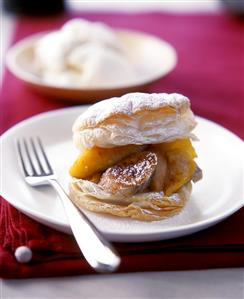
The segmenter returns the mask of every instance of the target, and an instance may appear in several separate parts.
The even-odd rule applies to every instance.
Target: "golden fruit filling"
[[[159,153],[160,156],[165,158],[167,162],[167,171],[164,180],[157,178],[153,178],[158,181],[163,181],[164,185],[163,186],[163,190],[167,196],[168,196],[175,192],[182,186],[189,181],[190,181],[193,175],[196,170],[197,166],[193,159],[197,157],[197,155],[191,143],[190,139],[179,139],[174,141],[160,144],[152,145],[152,149]]]
[[[112,174],[117,165],[123,164],[123,169],[128,172],[128,168],[133,169],[132,165],[128,165],[128,161],[133,161],[135,166],[137,162],[138,153],[145,151],[154,153],[157,157],[157,165],[147,185],[147,190],[159,192],[162,191],[168,196],[175,192],[186,183],[191,180],[197,168],[197,165],[193,159],[197,156],[190,139],[179,139],[174,141],[145,146],[146,145],[129,145],[111,148],[103,148],[95,147],[91,149],[88,149],[81,153],[70,169],[70,176],[80,179],[86,179],[99,184],[101,176],[103,177],[103,182],[107,172],[108,173]],[[134,169],[134,177],[143,175],[142,171],[135,173]],[[107,170],[111,168],[108,172]]]
[[[111,148],[103,148],[95,147],[88,149],[81,153],[74,163],[71,167],[69,172],[71,176],[77,178],[82,179],[86,179],[91,176],[97,173],[105,170],[109,167],[117,163],[128,156],[136,153],[142,151],[145,146],[141,145],[128,145],[124,146]]]

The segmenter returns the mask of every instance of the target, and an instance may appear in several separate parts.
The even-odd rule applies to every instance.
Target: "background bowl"
[[[45,33],[36,34],[26,38],[15,44],[7,53],[7,65],[10,71],[17,77],[24,82],[34,90],[44,95],[73,102],[89,102],[120,95],[130,92],[139,91],[145,91],[150,84],[158,80],[173,70],[177,62],[177,55],[175,49],[168,43],[158,38],[151,35],[135,31],[125,30],[117,30],[116,32],[119,38],[123,43],[130,62],[135,68],[137,75],[136,80],[127,85],[112,85],[108,88],[89,88],[65,87],[53,85],[49,83],[44,82],[33,66],[34,64],[34,48],[36,43]]]

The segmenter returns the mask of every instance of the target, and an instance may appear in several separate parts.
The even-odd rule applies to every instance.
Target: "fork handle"
[[[50,179],[49,182],[57,192],[59,196],[62,201],[72,231],[82,253],[87,261],[96,271],[101,272],[111,272],[115,271],[118,267],[120,263],[120,258],[118,254],[109,242],[105,239],[101,233],[82,211],[77,208],[71,201],[69,197],[56,179]]]

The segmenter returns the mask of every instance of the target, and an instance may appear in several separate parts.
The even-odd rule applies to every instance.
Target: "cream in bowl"
[[[136,69],[130,61],[127,55],[122,43],[112,29],[101,23],[95,23],[80,19],[75,19],[66,23],[60,30],[48,33],[41,38],[36,44],[34,49],[35,63],[38,73],[44,82],[53,85],[71,87],[91,87],[96,88],[107,87],[115,85],[127,85],[136,80]]]
[[[90,22],[80,19],[73,19],[65,24],[58,30],[50,32],[42,32],[28,37],[18,42],[7,53],[7,65],[11,72],[30,87],[43,95],[70,101],[89,102],[116,96],[120,96],[126,93],[138,91],[145,91],[149,85],[158,80],[173,70],[177,62],[177,57],[175,49],[165,41],[154,36],[141,32],[129,30],[113,29],[102,23]]]

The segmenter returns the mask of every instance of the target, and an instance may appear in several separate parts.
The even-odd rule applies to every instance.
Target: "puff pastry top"
[[[78,117],[73,126],[73,137],[74,143],[79,149],[90,148],[94,146],[105,147],[105,148],[125,145],[130,144],[152,144],[159,143],[189,136],[190,133],[196,124],[193,113],[190,108],[190,102],[188,98],[182,95],[175,93],[170,94],[164,93],[153,94],[139,93],[130,93],[121,97],[117,97],[101,101],[91,106],[82,114]]]

